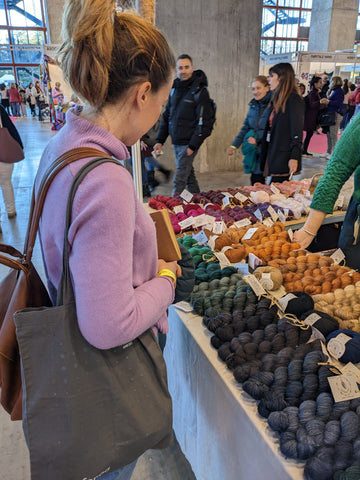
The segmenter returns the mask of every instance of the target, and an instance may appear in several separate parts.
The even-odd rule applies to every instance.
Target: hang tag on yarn
[[[225,207],[229,205],[230,204],[230,200],[229,196],[224,196],[222,200],[222,205]]]
[[[258,218],[261,223],[263,221],[263,217],[261,211],[258,209],[254,212],[254,216]]]
[[[280,222],[282,222],[284,225],[286,222],[286,218],[282,211],[280,210],[278,211],[278,215]]]
[[[254,254],[253,253],[249,253],[248,260],[249,267],[253,270],[255,270],[257,267],[262,265],[263,263],[261,259]]]
[[[335,337],[330,339],[327,345],[327,348],[329,352],[333,357],[337,359],[341,358],[344,354],[346,349],[346,343],[352,339],[352,338],[343,333],[341,333]]]
[[[198,233],[191,236],[201,245],[205,245],[208,241],[207,237],[204,231],[202,230]]]
[[[210,215],[205,214],[206,216],[208,226],[209,225],[213,226],[215,222],[215,217],[214,217]]]
[[[348,374],[353,376],[358,384],[360,384],[360,369],[356,367],[353,363],[350,362],[345,365],[345,366],[341,368],[341,372],[344,374]]]
[[[202,214],[194,218],[194,226],[197,227],[197,228],[207,224],[208,222],[207,216],[204,214]]]
[[[175,214],[180,213],[184,213],[184,210],[182,205],[177,205],[173,207],[173,211]]]
[[[290,227],[287,231],[289,236],[290,241],[292,242],[294,237],[294,233],[292,229]]]
[[[260,296],[266,294],[266,292],[265,290],[259,281],[258,281],[254,275],[250,274],[249,274],[244,277],[244,278],[246,282],[250,285],[253,290],[255,294],[255,295]]]
[[[285,311],[287,307],[290,300],[297,298],[297,296],[291,293],[289,293],[283,297],[279,299],[279,303],[282,310]]]
[[[304,319],[303,320],[306,324],[311,326],[317,321],[322,318],[321,317],[321,316],[315,313],[313,313],[309,315]]]
[[[223,266],[227,266],[231,265],[231,264],[229,260],[226,256],[224,252],[214,252],[214,254],[219,261],[221,269]]]
[[[208,246],[213,250],[215,250],[215,243],[217,237],[218,239],[218,236],[216,235],[212,235],[208,240]]]
[[[247,218],[240,220],[236,222],[233,224],[236,228],[240,228],[251,224],[251,221]]]
[[[269,213],[273,221],[276,222],[278,220],[279,216],[275,211],[273,207],[270,205],[267,210]]]
[[[245,234],[242,238],[242,242],[243,240],[247,240],[251,239],[251,238],[255,233],[257,231],[257,227],[252,227],[254,228],[249,228]]]
[[[185,189],[181,192],[180,196],[182,199],[189,203],[192,200],[193,196],[194,195],[187,190]]]
[[[273,280],[271,278],[271,273],[262,273],[262,275],[259,281],[260,281],[260,284],[267,290],[272,290],[274,286]]]
[[[345,256],[341,249],[339,248],[329,257],[332,258],[334,260],[334,264],[337,265],[341,263],[345,258]]]
[[[239,201],[243,203],[247,201],[248,199],[249,201],[249,198],[241,193],[239,192],[235,194],[235,198],[239,200]]]
[[[188,217],[188,218],[184,220],[179,222],[178,225],[182,228],[180,229],[185,229],[190,227],[194,225],[194,217]]]
[[[353,375],[349,374],[343,374],[335,376],[329,377],[328,376],[328,380],[335,403],[353,399],[360,397],[360,392],[357,384]]]
[[[337,199],[334,206],[334,209],[337,208],[340,210],[343,208],[344,200],[344,195],[340,194]]]
[[[249,273],[249,265],[246,263],[242,263],[240,262],[235,264],[235,268],[237,268],[239,272],[243,274],[244,275],[248,275]]]
[[[225,192],[220,192],[225,196],[226,196],[230,198],[233,198],[233,195],[231,193],[227,192],[223,191]]]
[[[306,197],[310,198],[311,196],[311,194],[309,190],[304,190],[303,193],[305,196]]]
[[[286,218],[289,216],[289,209],[288,208],[284,208],[283,211]]]
[[[263,221],[263,224],[269,227],[271,227],[275,224],[274,223],[270,217],[267,217],[269,218],[265,218]]]
[[[272,183],[271,182],[270,189],[273,193],[277,195],[280,194],[280,190]]]
[[[226,228],[226,226],[224,222],[222,221],[215,221],[212,229],[213,233],[217,234],[221,234]]]

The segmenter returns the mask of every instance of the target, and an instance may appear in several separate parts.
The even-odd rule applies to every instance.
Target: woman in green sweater
[[[324,175],[320,180],[316,189],[312,200],[310,213],[303,227],[294,234],[294,241],[299,242],[302,248],[306,248],[312,241],[316,235],[326,215],[333,213],[333,208],[342,187],[354,172],[354,191],[347,210],[340,236],[338,245],[345,254],[346,265],[357,269],[360,265],[360,171],[360,116],[356,116],[348,126],[340,138],[325,169]]]

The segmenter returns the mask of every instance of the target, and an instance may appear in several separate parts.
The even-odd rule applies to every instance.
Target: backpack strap
[[[37,233],[44,203],[47,192],[54,178],[64,167],[73,162],[88,157],[105,157],[112,158],[112,157],[97,149],[83,147],[79,147],[71,150],[58,157],[48,168],[42,178],[38,191],[37,197],[35,201],[35,183],[33,189],[27,231],[24,246],[24,262],[30,264]]]

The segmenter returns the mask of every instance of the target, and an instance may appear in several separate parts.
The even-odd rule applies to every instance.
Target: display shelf
[[[337,212],[332,214],[328,214],[324,219],[322,223],[322,225],[343,222],[345,217],[346,211],[339,211]],[[307,217],[302,217],[298,220],[294,220],[286,221],[285,226],[286,230],[290,229],[295,230],[299,229],[304,226],[305,223],[307,219]]]
[[[187,313],[172,305],[169,310],[169,319],[170,331],[167,338],[164,354],[167,365],[169,388],[173,400],[174,420],[174,428],[177,438],[185,455],[189,461],[198,480],[229,480],[250,478],[255,479],[279,480],[302,479],[304,463],[286,459],[280,452],[278,439],[265,420],[258,415],[255,401],[244,392],[224,363],[218,359],[217,351],[210,344],[211,333],[205,328],[200,317],[192,313]]]

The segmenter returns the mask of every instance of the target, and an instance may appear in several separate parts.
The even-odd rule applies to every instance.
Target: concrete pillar
[[[331,52],[337,50],[350,49],[354,47],[358,14],[359,0],[313,0],[309,38],[308,51],[327,51]]]
[[[48,39],[48,43],[56,44],[60,43],[60,38],[62,22],[62,15],[64,7],[64,0],[47,0],[43,3],[46,4],[46,8],[48,20],[48,34],[47,32]]]
[[[242,157],[239,151],[235,156],[227,157],[226,150],[240,129],[248,109],[248,102],[252,97],[250,88],[252,79],[258,74],[262,10],[262,0],[232,0],[181,0],[156,0],[155,25],[164,32],[176,55],[187,53],[193,58],[195,68],[202,69],[208,78],[210,96],[214,99],[217,105],[217,119],[212,135],[204,143],[200,150],[194,167],[199,171],[238,170],[242,169]]]

